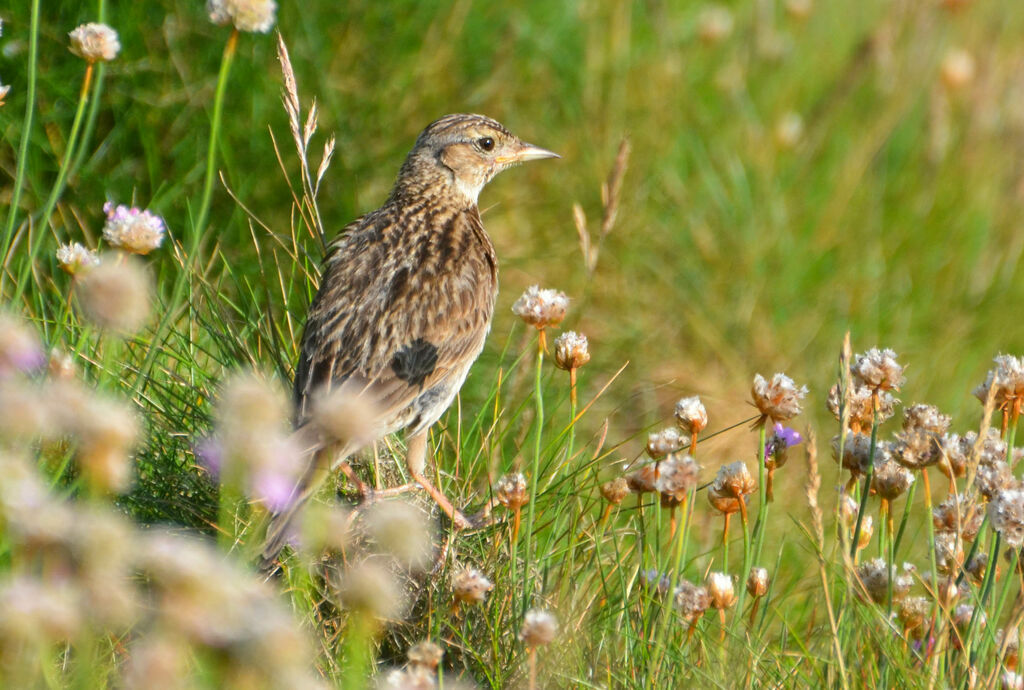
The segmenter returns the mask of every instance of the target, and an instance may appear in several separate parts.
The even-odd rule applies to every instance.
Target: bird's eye
[[[490,151],[494,149],[495,143],[494,139],[490,137],[483,137],[479,139],[478,138],[477,143],[483,151]]]

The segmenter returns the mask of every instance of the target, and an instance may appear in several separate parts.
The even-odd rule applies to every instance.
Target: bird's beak
[[[496,160],[501,164],[516,163],[551,158],[561,158],[557,153],[529,144],[523,143],[519,149],[510,155],[500,157]]]

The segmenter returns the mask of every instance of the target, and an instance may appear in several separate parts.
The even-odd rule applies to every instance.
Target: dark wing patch
[[[423,338],[417,338],[401,348],[396,352],[390,364],[391,368],[397,378],[406,382],[411,386],[421,389],[425,380],[435,369],[438,359],[438,348]]]

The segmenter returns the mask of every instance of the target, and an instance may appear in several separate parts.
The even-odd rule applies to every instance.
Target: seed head
[[[113,60],[121,49],[117,32],[108,25],[99,23],[88,23],[79,26],[69,33],[70,44],[69,48],[72,53],[90,63],[101,62],[107,62]]]
[[[567,331],[556,338],[554,342],[555,354],[555,364],[559,368],[567,371],[577,369],[590,361],[590,356],[588,346],[588,341],[585,335],[571,331]]]
[[[1015,400],[1024,398],[1024,358],[1020,358],[1009,355],[999,355],[994,360],[996,366],[987,372],[985,381],[974,390],[974,395],[984,404],[988,400],[990,388],[995,399],[995,405],[997,409],[1004,409]]]
[[[277,6],[275,0],[207,0],[207,11],[211,21],[218,25],[224,25],[230,22],[241,32],[268,33],[274,24]]]
[[[1001,491],[1015,485],[1016,481],[1008,464],[1004,461],[999,460],[993,462],[979,463],[975,480],[975,484],[980,494],[990,501]]]
[[[516,510],[527,504],[530,499],[525,476],[521,473],[512,473],[502,477],[494,484],[494,491],[495,497],[500,504],[511,510]]]
[[[697,585],[686,580],[681,580],[675,591],[675,604],[684,619],[691,623],[704,614],[711,604],[711,597],[706,587]]]
[[[712,572],[708,574],[705,584],[711,600],[710,607],[717,610],[730,608],[736,603],[737,597],[735,593],[732,577],[726,573],[722,572]]]
[[[981,584],[984,579],[988,566],[989,555],[985,552],[978,552],[967,561],[964,568],[976,584]],[[996,574],[998,576],[998,567]]]
[[[694,434],[703,431],[707,426],[708,422],[708,418],[706,410],[699,396],[691,396],[679,400],[675,407],[675,417],[680,428],[687,434]]]
[[[852,385],[849,394],[849,424],[855,429],[869,429],[873,423],[874,418],[872,389],[864,384],[859,385]],[[887,391],[880,391],[878,397],[879,402],[878,417],[878,423],[880,424],[892,417],[895,413],[895,407],[900,401]],[[830,389],[827,401],[827,406],[838,421],[840,418],[840,402],[841,396],[838,382]]]
[[[963,477],[966,472],[973,446],[965,443],[966,437],[962,437],[957,434],[947,434],[943,435],[941,443],[942,458],[939,462],[939,468],[945,475],[951,479]]]
[[[493,584],[478,570],[474,568],[465,568],[457,573],[452,579],[452,588],[455,599],[460,602],[470,605],[485,602],[488,593],[493,589]]]
[[[556,637],[558,630],[558,624],[556,619],[549,611],[538,609],[532,609],[526,613],[520,632],[519,638],[527,649],[533,649],[550,644]]]
[[[670,427],[658,432],[649,434],[646,450],[649,456],[655,460],[660,460],[669,454],[674,453],[682,449],[684,444],[684,440],[675,428]]]
[[[913,597],[905,597],[899,602],[898,613],[898,617],[905,631],[909,633],[922,627],[930,613],[931,605],[925,597],[919,596]]]
[[[959,90],[967,85],[973,80],[975,73],[975,62],[973,56],[967,51],[963,49],[954,49],[947,53],[942,62],[940,70],[943,84],[951,91]]]
[[[712,5],[703,9],[698,18],[698,32],[701,39],[708,44],[716,44],[727,38],[733,30],[734,22],[732,14],[728,8],[720,5]]]
[[[444,651],[439,645],[429,640],[424,640],[410,647],[407,653],[407,658],[411,666],[418,666],[433,670],[437,669],[443,657]]]
[[[56,257],[60,268],[72,276],[85,272],[98,265],[100,260],[96,250],[90,250],[78,242],[61,245],[56,252]]]
[[[750,571],[746,585],[748,592],[751,596],[756,598],[764,596],[767,592],[769,584],[769,578],[767,570],[762,567],[752,567]]]
[[[656,483],[657,475],[654,464],[652,463],[640,467],[626,476],[627,485],[631,491],[637,494],[640,494],[657,491],[657,487]]]
[[[769,381],[759,374],[755,375],[752,390],[753,402],[764,417],[769,418],[774,422],[784,421],[792,418],[801,413],[801,401],[806,395],[808,391],[806,386],[797,387],[791,378],[782,373],[776,373]]]
[[[939,571],[948,574],[957,574],[964,560],[963,538],[955,531],[942,531],[935,534],[936,565]]]
[[[550,326],[557,326],[565,317],[568,306],[568,297],[562,292],[552,289],[541,289],[537,286],[530,286],[512,306],[512,311],[526,323],[538,329],[543,329]]]
[[[854,362],[851,366],[851,372],[857,384],[865,386],[874,391],[898,390],[905,380],[903,374],[903,367],[898,364],[896,360],[897,355],[893,350],[889,349],[880,350],[876,348],[872,348],[865,353],[856,355]]]
[[[979,532],[984,516],[984,510],[977,505],[973,497],[962,494],[950,496],[933,509],[933,521],[936,532],[946,531],[959,533],[965,541],[973,541]]]
[[[989,519],[994,529],[999,532],[1008,546],[1018,549],[1024,544],[1024,490],[1013,488],[1015,489],[1003,489],[997,492],[989,503],[988,511]]]
[[[23,323],[21,319],[15,317],[5,311],[0,310],[0,381],[16,373],[30,373],[42,367],[46,360],[45,355],[37,335]]]
[[[630,487],[625,477],[619,477],[602,484],[600,488],[601,493],[605,500],[615,505],[620,504],[630,492]]]
[[[883,457],[875,463],[871,480],[871,488],[882,498],[891,501],[897,498],[905,492],[915,480],[914,473],[887,457]]]
[[[903,430],[923,430],[939,434],[945,434],[951,424],[951,416],[940,413],[937,407],[925,404],[915,404],[905,409],[903,426]]]
[[[166,233],[166,229],[163,219],[147,210],[107,202],[104,206],[106,220],[103,230],[103,238],[112,246],[137,255],[145,255],[160,247]]]
[[[888,563],[880,558],[876,558],[857,566],[857,575],[871,599],[876,603],[885,603],[888,597],[889,571]],[[896,574],[893,580],[893,601],[899,601],[907,596],[913,584],[912,574],[916,569],[912,564],[904,563],[902,569],[902,574]]]
[[[922,428],[912,428],[897,434],[895,441],[889,447],[893,459],[905,467],[912,470],[923,469],[939,462],[943,458],[941,434]]]
[[[740,510],[739,500],[746,501],[748,495],[754,493],[757,489],[757,483],[741,460],[720,468],[708,492],[709,500],[714,508],[725,514],[733,513]]]
[[[696,485],[700,467],[690,455],[670,455],[668,459],[661,463],[659,475],[655,482],[655,488],[661,495],[663,503],[667,500],[670,508],[682,502]]]
[[[76,284],[76,291],[86,316],[98,326],[124,333],[132,333],[140,329],[149,317],[152,297],[152,284],[149,274],[137,260],[131,259],[116,261],[107,257],[102,257],[100,263],[81,278]]]

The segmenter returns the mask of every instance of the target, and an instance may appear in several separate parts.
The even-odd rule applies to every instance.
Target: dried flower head
[[[556,637],[558,629],[557,619],[549,611],[538,609],[531,609],[526,614],[520,631],[519,638],[527,649],[533,649],[550,644]]]
[[[274,26],[277,7],[275,0],[207,0],[207,11],[211,21],[221,26],[231,22],[237,30],[244,32],[267,33]]]
[[[444,651],[439,645],[429,640],[424,640],[410,647],[406,654],[410,665],[415,666],[421,666],[433,670],[437,669],[443,657]]]
[[[680,429],[689,434],[696,434],[704,430],[708,424],[708,416],[705,408],[699,396],[691,396],[680,399],[675,406],[675,417]]]
[[[742,461],[737,461],[720,468],[708,492],[709,500],[714,508],[725,514],[741,511],[739,501],[747,501],[747,496],[757,491],[757,483]]]
[[[752,567],[750,571],[746,585],[748,593],[755,598],[764,596],[767,592],[769,584],[769,578],[767,569],[760,567]]]
[[[975,485],[981,495],[990,501],[1001,491],[1015,485],[1016,481],[1009,466],[1005,461],[998,460],[989,462],[979,463],[975,480]]]
[[[940,572],[958,574],[965,557],[963,546],[963,537],[955,531],[942,531],[935,534],[936,565]]]
[[[920,427],[908,429],[897,434],[895,441],[889,446],[893,459],[905,467],[912,470],[923,469],[939,462],[943,456],[942,438],[941,434]]]
[[[557,326],[565,317],[568,307],[568,297],[562,292],[552,289],[541,289],[537,286],[530,286],[512,306],[512,311],[526,323],[538,329],[543,329],[550,326]]]
[[[88,23],[79,26],[69,33],[70,44],[69,48],[72,53],[90,63],[111,61],[116,57],[121,48],[117,32],[108,25],[99,23]]]
[[[733,15],[729,9],[721,5],[710,5],[702,10],[698,18],[698,32],[701,39],[708,44],[716,44],[727,38],[731,34],[734,24]]]
[[[933,522],[936,531],[947,531],[959,533],[965,541],[973,541],[980,530],[984,517],[984,509],[978,505],[973,497],[963,494],[950,496],[933,509]]]
[[[96,250],[90,250],[78,242],[61,245],[56,252],[56,257],[60,268],[72,276],[85,272],[98,265],[100,260]]]
[[[984,404],[988,399],[990,389],[995,399],[995,405],[997,409],[1005,409],[1016,401],[1024,400],[1024,358],[1020,358],[1009,355],[1000,355],[994,358],[996,366],[987,372],[985,381],[974,390],[974,395]]]
[[[965,581],[962,586],[957,583],[958,574],[954,573],[939,574],[938,578],[933,580],[931,573],[927,571],[922,578],[928,591],[945,610],[954,606],[957,600],[961,597],[969,594],[969,587]]]
[[[900,600],[898,608],[898,617],[903,627],[905,634],[916,632],[922,627],[930,614],[931,606],[930,602],[924,597],[920,596],[906,597]]]
[[[640,571],[638,575],[639,584],[645,590],[651,593],[659,596],[663,596],[667,594],[671,585],[671,582],[668,576],[661,573],[655,568]]]
[[[577,369],[590,361],[587,336],[571,331],[567,331],[559,336],[554,340],[555,364],[559,368],[567,371]]]
[[[367,532],[378,546],[395,556],[404,567],[416,570],[425,568],[430,564],[434,549],[435,538],[432,521],[422,509],[405,500],[377,501],[367,509],[365,515]]]
[[[904,413],[903,430],[910,430],[921,429],[939,434],[945,434],[951,423],[951,416],[940,413],[937,407],[931,405],[918,403],[905,409]]]
[[[849,470],[854,477],[858,477],[866,473],[873,463],[871,452],[871,440],[868,434],[851,432],[846,435],[842,450],[842,455],[840,459],[839,436],[833,437],[831,444],[833,457],[839,462],[842,468]],[[880,449],[881,443],[876,443],[875,457],[879,457],[885,449]]]
[[[677,429],[673,428],[667,428],[661,431],[649,434],[646,450],[649,456],[655,460],[660,460],[669,454],[674,453],[682,449],[684,445],[684,440],[679,434]]]
[[[358,611],[377,619],[390,619],[399,616],[405,605],[402,589],[392,572],[387,568],[371,559],[365,559],[341,571],[336,587],[336,591],[342,604],[348,609]]]
[[[806,395],[808,391],[806,386],[797,387],[792,379],[782,373],[775,373],[769,381],[759,374],[755,375],[752,390],[753,402],[764,418],[770,419],[774,422],[784,421],[792,418],[801,413],[801,401]]]
[[[975,62],[973,56],[967,51],[963,49],[953,49],[946,54],[941,64],[940,69],[943,84],[951,91],[961,89],[972,81],[975,73]]]
[[[147,210],[107,202],[104,206],[106,218],[102,237],[112,246],[134,254],[145,255],[160,247],[166,233],[166,229],[163,219]]]
[[[904,381],[903,367],[896,362],[897,355],[893,350],[872,348],[865,353],[856,355],[851,368],[856,384],[865,386],[874,391],[898,390]]]
[[[874,420],[874,390],[866,385],[852,385],[849,394],[849,424],[854,431],[871,428]],[[878,398],[878,423],[880,424],[889,419],[895,414],[895,407],[900,401],[887,391],[879,391]],[[840,419],[840,409],[841,395],[838,382],[830,389],[827,401],[827,407],[837,419]]]
[[[989,519],[994,529],[999,532],[1008,546],[1018,549],[1024,544],[1024,489],[1002,489],[995,494],[989,504],[988,511]]]
[[[1000,686],[1001,690],[1024,690],[1024,675],[1010,670],[1004,670],[1000,676]]]
[[[844,525],[848,528],[853,527],[856,521],[859,509],[859,504],[855,499],[844,491],[840,495],[838,506],[839,516]]]
[[[661,463],[659,475],[655,481],[655,488],[661,494],[663,503],[668,500],[668,507],[675,506],[682,502],[696,485],[700,467],[690,455],[671,455],[668,459]]]
[[[530,499],[525,476],[521,473],[511,473],[500,478],[494,485],[494,494],[497,501],[502,505],[511,510],[517,510],[528,503]]]
[[[0,380],[15,374],[21,374],[30,373],[39,369],[45,364],[46,358],[38,337],[35,332],[27,327],[22,320],[0,309]]]
[[[866,548],[870,542],[873,535],[873,518],[869,515],[863,516],[863,518],[858,539],[857,549],[862,549]],[[855,524],[850,528],[855,530]]]
[[[685,620],[692,623],[702,616],[711,605],[711,596],[705,586],[699,586],[686,580],[681,580],[675,591],[675,605]]]
[[[722,572],[710,572],[707,577],[705,582],[711,601],[711,608],[718,610],[731,608],[736,602],[737,598],[734,587],[732,577],[726,573]]]
[[[964,568],[976,584],[981,584],[984,579],[988,567],[989,555],[985,552],[978,552],[967,561]],[[996,575],[998,576],[998,566]]]
[[[658,472],[656,471],[655,464],[651,463],[640,467],[636,470],[626,475],[625,479],[630,490],[637,494],[652,492],[657,490],[657,480]]]
[[[943,435],[941,442],[942,457],[938,464],[939,468],[948,478],[952,479],[963,477],[966,473],[973,447],[964,442],[967,437],[962,437],[957,434],[947,434]]]
[[[124,333],[132,333],[140,329],[149,317],[152,297],[152,282],[144,267],[135,259],[117,261],[103,256],[100,263],[81,278],[76,285],[76,291],[86,316],[98,326]]]
[[[474,568],[465,568],[457,573],[452,579],[452,588],[455,599],[459,602],[472,605],[485,602],[488,593],[493,589],[493,584],[478,570]]]
[[[1020,646],[1020,630],[1017,626],[1007,629],[999,629],[996,634],[996,646],[1001,649],[1005,648],[1006,652],[1005,659],[1005,663],[1012,668],[1018,666]]]
[[[889,578],[889,564],[881,558],[876,558],[857,566],[857,575],[872,601],[876,603],[884,603],[888,600]],[[893,601],[899,601],[907,596],[913,584],[913,578],[912,573],[917,570],[912,564],[904,563],[902,569],[902,574],[895,574],[893,581]]]
[[[604,499],[610,503],[616,505],[620,504],[630,492],[630,487],[625,477],[620,477],[603,483],[600,487],[600,491]]]
[[[875,463],[871,479],[871,487],[881,498],[891,501],[903,494],[912,485],[915,480],[913,473],[898,463],[885,456]]]

